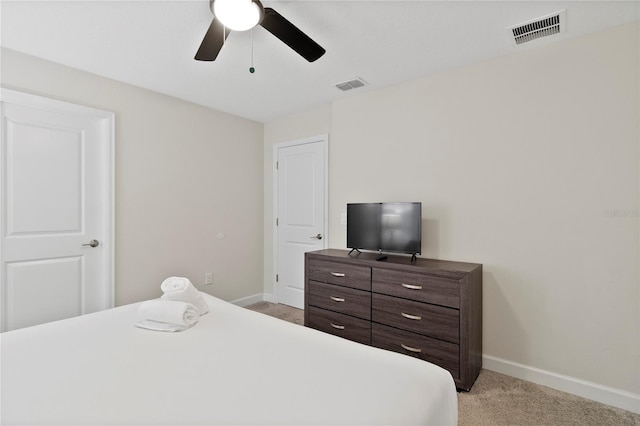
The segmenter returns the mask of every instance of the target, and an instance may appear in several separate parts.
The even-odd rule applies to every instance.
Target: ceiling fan
[[[194,60],[205,61],[214,61],[218,55],[230,31],[245,31],[259,25],[264,28],[310,62],[317,60],[327,51],[271,7],[264,7],[259,0],[209,0],[211,10],[214,16],[209,28],[195,56]]]

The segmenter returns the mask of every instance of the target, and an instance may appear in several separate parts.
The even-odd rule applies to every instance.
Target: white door
[[[113,307],[113,169],[114,117],[111,113],[3,89],[0,105],[1,127],[0,168],[1,215],[0,276],[0,331],[6,331],[92,312]]]
[[[317,137],[276,145],[277,177],[277,222],[276,231],[277,235],[276,270],[277,277],[275,297],[277,302],[303,309],[304,303],[304,252],[326,248],[327,182],[327,162],[328,140],[327,134]]]

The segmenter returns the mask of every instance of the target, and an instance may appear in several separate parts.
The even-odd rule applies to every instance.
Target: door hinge
[[[276,226],[279,226],[279,220],[280,219],[276,218]]]
[[[279,276],[280,275],[276,274],[276,282],[280,281],[279,280]]]
[[[276,170],[280,169],[279,168],[279,163],[277,160],[276,165]]]

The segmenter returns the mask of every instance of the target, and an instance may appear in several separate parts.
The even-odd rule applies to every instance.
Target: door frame
[[[277,143],[273,145],[273,163],[272,167],[273,175],[273,219],[273,269],[274,273],[272,278],[273,298],[273,303],[279,303],[279,290],[277,281],[279,257],[278,247],[279,237],[276,221],[278,217],[278,196],[279,178],[277,162],[278,162],[278,149],[314,143],[322,143],[324,148],[325,166],[324,174],[325,178],[324,187],[324,225],[323,248],[325,249],[329,246],[328,229],[328,210],[329,174],[329,135],[326,133],[319,135],[293,140]]]
[[[101,121],[102,131],[107,141],[106,152],[103,153],[107,163],[103,165],[103,171],[105,178],[103,182],[103,194],[102,205],[107,211],[102,225],[106,231],[102,239],[105,255],[103,261],[104,270],[109,274],[106,278],[107,287],[105,305],[110,308],[115,306],[115,113],[86,106],[10,89],[0,88],[0,100],[4,103],[14,104],[26,107],[95,118]],[[0,191],[4,186],[6,177],[4,170],[0,175]],[[6,205],[6,194],[3,190],[0,194],[0,203]],[[0,261],[0,277],[4,277],[5,271]],[[4,221],[0,221],[0,232],[5,233]],[[4,162],[3,149],[0,149],[0,164]],[[0,131],[6,132],[6,127],[4,123],[0,123]],[[3,259],[3,248],[0,243],[0,259]],[[3,291],[0,291],[0,306],[2,306]]]

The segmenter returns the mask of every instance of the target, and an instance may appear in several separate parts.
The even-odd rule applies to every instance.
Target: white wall
[[[158,287],[164,278],[171,275],[188,276],[198,288],[227,300],[232,300],[262,292],[263,241],[262,152],[263,125],[258,123],[15,52],[2,49],[1,86],[115,112],[116,116],[116,301],[118,305],[156,297],[162,293]],[[204,287],[204,272],[213,272],[214,285]],[[224,233],[224,239],[218,239],[218,233]]]
[[[639,157],[639,26],[635,23],[579,38],[527,49],[515,54],[381,90],[351,96],[332,104],[330,119],[316,113],[317,124],[300,136],[309,136],[322,127],[330,127],[330,246],[344,249],[346,229],[339,221],[347,202],[370,201],[421,201],[424,209],[423,256],[484,264],[484,354],[496,360],[582,380],[619,393],[636,405],[640,391]],[[287,119],[265,125],[265,131],[299,134],[298,120]]]

